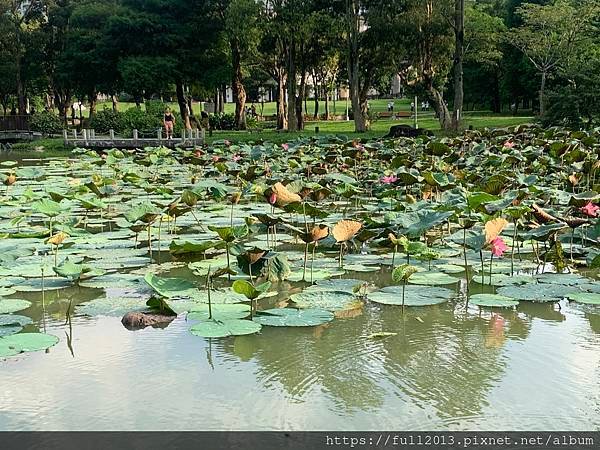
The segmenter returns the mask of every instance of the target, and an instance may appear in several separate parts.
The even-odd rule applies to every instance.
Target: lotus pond
[[[331,137],[282,144],[235,145],[225,141],[191,151],[150,148],[130,153],[114,150],[102,154],[77,148],[69,158],[18,160],[4,156],[0,169],[4,183],[0,211],[0,430],[185,430],[548,429],[600,430],[600,222],[598,218],[600,133],[524,127],[470,133],[454,138],[427,138],[361,142]]]

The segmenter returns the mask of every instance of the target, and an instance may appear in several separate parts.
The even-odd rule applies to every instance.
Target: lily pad
[[[306,273],[304,277],[305,281],[327,279],[336,276],[342,275],[346,272],[343,270],[336,270],[314,269],[311,274],[310,268],[307,268]],[[303,270],[296,270],[290,274],[287,278],[290,281],[303,281]]]
[[[76,308],[78,313],[90,316],[101,316],[120,317],[129,312],[139,311],[143,311],[147,309],[146,303],[147,299],[138,297],[102,297],[91,301]]]
[[[405,289],[405,306],[412,306],[416,307],[423,306],[427,306],[445,303],[455,295],[455,292],[446,288],[427,286],[421,286],[407,285]],[[402,286],[390,286],[384,288],[379,291],[368,294],[367,297],[370,301],[377,303],[389,305],[402,305]]]
[[[553,284],[544,284],[528,283],[528,284],[517,286],[505,286],[498,289],[497,293],[504,296],[519,300],[539,302],[556,302],[574,293],[581,292],[576,287]]]
[[[315,285],[308,287],[305,292],[314,290],[327,291],[342,291],[350,293],[354,293],[354,289],[364,283],[364,281],[356,279],[325,279],[321,280],[317,280]]]
[[[238,319],[244,319],[250,315],[250,306],[245,304],[219,304],[211,305],[212,319],[220,321]],[[207,304],[202,304],[194,307],[187,316],[187,320],[194,320],[205,321],[209,320],[209,309]]]
[[[475,305],[482,307],[511,308],[519,304],[519,302],[512,298],[501,295],[495,294],[476,294],[469,297],[469,303]]]
[[[0,297],[4,296],[8,296],[12,295],[16,293],[16,290],[13,289],[8,287],[0,287]]]
[[[26,300],[18,299],[4,299],[0,299],[0,314],[6,314],[21,311],[30,307],[32,303]]]
[[[0,356],[11,356],[18,353],[28,352],[33,352],[47,349],[55,345],[59,342],[59,339],[55,336],[43,333],[21,333],[4,337],[0,339]],[[2,348],[7,348],[12,354],[6,355],[2,355]],[[17,353],[12,353],[12,349],[18,349]]]
[[[600,305],[600,293],[579,292],[581,293],[575,293],[567,295],[569,299],[574,301],[580,303],[591,305]]]
[[[410,277],[408,281],[412,284],[427,285],[448,285],[457,283],[460,280],[445,273],[436,271],[424,271],[415,273]]]
[[[191,282],[185,279],[160,277],[150,273],[147,273],[144,279],[147,283],[151,287],[160,295],[168,298],[180,296],[186,297],[190,295],[190,292],[196,290],[196,286]]]
[[[260,324],[249,320],[233,319],[228,320],[208,320],[200,323],[190,328],[190,332],[194,335],[207,338],[216,338],[254,334],[259,332],[262,328]]]
[[[279,327],[309,327],[321,325],[330,322],[334,319],[334,314],[329,311],[321,309],[300,309],[280,308],[261,311],[253,320],[261,325]]]
[[[334,312],[354,309],[362,307],[362,303],[354,294],[343,291],[334,291],[326,290],[322,291],[316,290],[308,290],[300,293],[291,295],[290,299],[294,302],[297,307],[302,309],[311,308],[321,309]]]

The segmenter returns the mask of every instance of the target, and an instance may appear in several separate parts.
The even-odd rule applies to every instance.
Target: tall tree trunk
[[[178,80],[176,83],[176,90],[177,100],[185,130],[186,128],[188,131],[191,127],[188,108],[184,92],[184,87],[182,81]]]
[[[546,71],[542,71],[541,84],[540,83],[539,98],[539,114],[540,116],[544,116],[545,112],[545,87],[546,83],[547,73]]]
[[[349,0],[347,10],[348,40],[348,53],[347,57],[348,61],[349,86],[352,106],[355,126],[355,132],[367,132],[368,124],[367,116],[363,112],[361,105],[360,94],[361,89],[360,82],[359,45],[360,21],[360,9],[359,0]]]
[[[221,114],[223,114],[225,110],[225,105],[227,102],[227,87],[224,83],[220,91],[220,96],[219,111],[217,111]]]
[[[115,94],[114,93],[111,97],[112,104],[112,108],[114,112],[118,112],[118,108],[119,100],[117,95]]]
[[[440,125],[443,130],[448,130],[451,125],[451,119],[449,111],[447,106],[444,101],[442,93],[437,89],[430,84],[427,87],[428,94],[431,98],[433,106],[438,118]],[[415,104],[415,109],[417,106]]]
[[[315,80],[314,74],[313,77],[313,85],[314,107],[314,112],[313,117],[316,121],[319,117],[319,97],[321,93],[320,91],[320,87]]]
[[[18,49],[17,52],[18,53],[15,60],[16,86],[17,91],[18,111],[21,116],[27,114],[27,103],[26,101],[24,83],[22,77],[22,57],[20,53],[20,49]]]
[[[288,102],[287,109],[288,131],[292,132],[297,130],[296,108],[297,96],[297,80],[296,55],[296,45],[294,37],[292,35],[290,44],[288,47],[288,62],[287,93],[287,100]]]
[[[286,130],[288,127],[288,123],[286,113],[285,91],[286,77],[284,68],[278,68],[278,87],[277,110],[277,129],[282,130]]]
[[[454,19],[455,35],[455,47],[454,70],[454,108],[452,120],[452,127],[455,131],[460,129],[464,99],[463,72],[464,46],[464,32],[465,0],[455,0],[455,15]]]
[[[232,67],[233,71],[232,84],[232,89],[233,97],[236,106],[235,111],[235,125],[237,130],[244,130],[247,128],[246,121],[245,105],[247,96],[243,83],[241,54],[237,38],[232,38],[230,42],[232,55]]]
[[[306,71],[303,70],[301,77],[301,81],[296,100],[295,108],[297,125],[297,130],[300,131],[304,130],[305,126],[304,113],[305,108],[305,104],[303,108],[303,103],[305,103],[306,95]]]
[[[324,88],[324,100],[325,106],[324,104],[325,112],[325,121],[329,120],[330,116],[329,97],[329,86],[327,83]]]
[[[96,90],[97,89],[93,89],[88,96],[89,106],[89,119],[92,119],[96,113],[97,105],[98,94]]]

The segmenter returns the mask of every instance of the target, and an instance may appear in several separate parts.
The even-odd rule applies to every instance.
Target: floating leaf
[[[429,306],[444,303],[451,299],[455,294],[452,290],[445,288],[426,286],[421,286],[407,285],[404,292],[405,298],[404,306]],[[391,286],[367,295],[369,300],[378,303],[389,305],[402,305],[402,286]]]
[[[355,309],[362,307],[362,303],[354,294],[342,291],[318,290],[314,289],[291,295],[290,298],[295,304],[299,308],[303,309],[312,308],[327,310],[332,312]]]
[[[501,295],[495,294],[477,294],[470,296],[469,301],[471,304],[483,307],[512,308],[520,303],[512,298]]]
[[[579,293],[568,294],[568,298],[578,303],[586,304],[591,305],[600,305],[600,293],[579,292]]]
[[[415,273],[409,278],[408,282],[412,284],[427,285],[445,285],[454,284],[458,282],[458,278],[453,277],[445,273],[436,271],[424,271]]]
[[[250,315],[250,306],[245,304],[217,304],[211,305],[212,319],[223,321],[226,320],[239,319],[243,319]],[[209,308],[207,304],[203,304],[194,307],[187,316],[187,320],[194,320],[205,321],[209,320]]]
[[[228,320],[208,320],[200,323],[190,328],[190,332],[194,335],[207,338],[218,338],[232,336],[238,336],[258,333],[261,329],[261,324],[248,320],[230,319]]]
[[[279,327],[309,327],[321,325],[330,322],[334,319],[334,314],[330,311],[319,309],[300,309],[280,308],[261,311],[259,315],[255,316],[253,320],[261,325]]]
[[[12,356],[19,353],[28,352],[33,352],[47,349],[55,345],[59,342],[59,339],[55,336],[43,333],[20,333],[0,338],[0,356]],[[3,354],[3,350],[5,350],[10,354]],[[14,350],[18,350],[15,354]]]
[[[32,303],[26,300],[18,299],[0,299],[0,314],[5,314],[17,312],[29,308]]]

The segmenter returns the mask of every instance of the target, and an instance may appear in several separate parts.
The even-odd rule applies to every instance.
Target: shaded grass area
[[[265,129],[258,131],[215,131],[211,137],[207,135],[207,143],[223,140],[240,143],[266,141],[281,143],[294,140],[301,137],[317,136],[316,127],[320,128],[318,135],[342,135],[350,139],[374,139],[383,137],[393,125],[402,124],[413,125],[413,119],[406,118],[398,120],[384,119],[373,121],[371,130],[365,133],[354,133],[354,121],[323,121],[307,122],[304,131],[291,133],[278,131],[273,129]],[[465,128],[471,126],[476,129],[485,128],[498,128],[516,126],[520,124],[533,122],[534,118],[529,116],[507,116],[470,114],[465,117],[464,124]],[[64,147],[62,138],[48,138],[30,142],[13,144],[11,153],[31,152],[33,156],[37,154],[47,157],[58,156],[63,156],[71,150]],[[421,117],[418,122],[419,127],[431,130],[437,134],[441,134],[439,123],[431,114],[429,116]],[[2,159],[8,158],[6,153]]]

